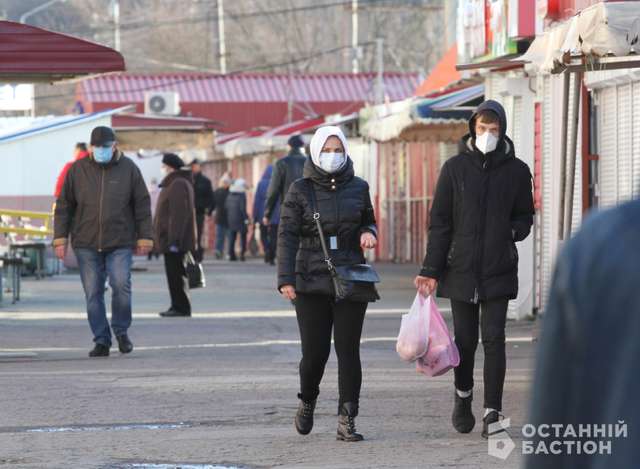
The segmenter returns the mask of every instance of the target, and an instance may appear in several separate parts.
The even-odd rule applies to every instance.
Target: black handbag
[[[203,267],[202,267],[201,263],[197,262],[190,251],[186,256],[185,268],[188,279],[190,289],[203,288],[207,285],[206,284]]]
[[[373,284],[380,282],[379,276],[372,266],[365,264],[358,264],[347,266],[335,266],[330,256],[327,246],[324,234],[320,221],[320,214],[317,205],[315,189],[310,181],[310,188],[313,216],[315,222],[326,263],[331,277],[334,289],[336,302],[344,300],[349,300],[359,285]]]

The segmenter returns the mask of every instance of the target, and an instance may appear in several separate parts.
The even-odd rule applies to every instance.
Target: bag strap
[[[320,220],[320,215],[319,211],[317,207],[317,201],[316,196],[315,189],[311,180],[307,180],[310,191],[311,201],[311,206],[313,214],[313,218],[315,222],[321,245],[325,259],[325,261],[332,276],[336,270],[328,251],[323,229],[322,228]]]

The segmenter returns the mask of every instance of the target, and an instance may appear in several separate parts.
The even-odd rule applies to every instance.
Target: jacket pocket
[[[447,255],[447,266],[450,271],[457,272],[467,272],[472,270],[473,258],[473,254],[475,243],[473,235],[469,236],[461,237],[453,240]]]

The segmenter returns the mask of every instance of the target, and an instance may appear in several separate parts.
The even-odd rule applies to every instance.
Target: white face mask
[[[160,169],[161,175],[166,177],[169,173],[169,171],[167,167],[166,166],[162,166]]]
[[[337,153],[321,152],[319,159],[319,165],[321,169],[328,173],[334,173],[341,169],[347,159],[344,153]]]
[[[481,135],[476,137],[475,145],[478,150],[484,154],[490,153],[496,149],[499,140],[492,132],[486,131]]]

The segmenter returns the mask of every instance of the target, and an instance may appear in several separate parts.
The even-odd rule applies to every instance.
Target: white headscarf
[[[347,158],[349,154],[347,140],[344,134],[340,128],[336,126],[324,126],[317,129],[310,142],[310,151],[312,160],[316,167],[320,168],[320,154],[328,138],[332,136],[339,138],[344,148],[345,158],[343,165],[346,164]]]

